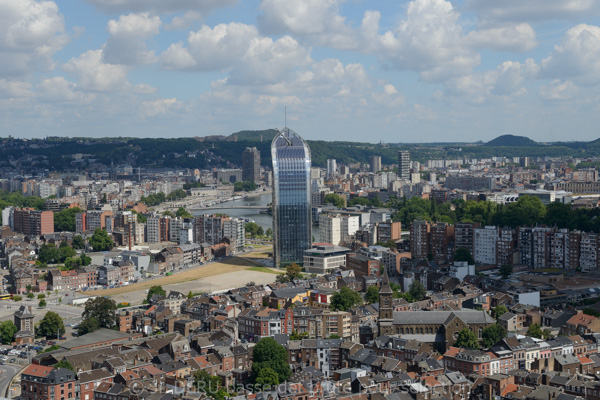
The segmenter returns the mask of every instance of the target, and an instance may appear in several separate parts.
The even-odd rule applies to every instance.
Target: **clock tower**
[[[393,292],[391,288],[387,271],[387,268],[384,269],[384,274],[379,293],[379,319],[378,321],[379,335],[393,335]]]

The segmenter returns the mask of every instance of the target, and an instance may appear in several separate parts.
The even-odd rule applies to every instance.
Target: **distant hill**
[[[485,146],[492,146],[499,147],[497,146],[508,147],[536,146],[540,144],[528,138],[523,136],[507,135],[502,135],[486,143]]]
[[[275,136],[279,132],[275,129],[269,129],[265,130],[255,130],[257,131],[246,130],[230,134],[230,137],[234,137],[237,136],[238,141],[262,141],[271,142]]]

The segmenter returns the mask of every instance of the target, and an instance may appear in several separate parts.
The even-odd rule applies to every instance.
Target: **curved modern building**
[[[311,247],[311,203],[310,180],[311,159],[310,150],[306,142],[297,134],[286,127],[273,139],[271,146],[273,169],[273,225],[274,247],[274,262],[276,267],[281,267],[291,263],[302,265],[304,251]]]

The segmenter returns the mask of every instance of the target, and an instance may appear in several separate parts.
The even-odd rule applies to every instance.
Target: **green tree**
[[[528,329],[527,334],[529,336],[534,337],[540,339],[542,339],[544,334],[539,324],[531,324]]]
[[[65,231],[70,232],[75,232],[76,228],[76,214],[84,211],[79,208],[75,207],[73,208],[68,208],[54,213],[54,227],[56,232],[61,232]]]
[[[27,295],[28,300],[29,299],[32,299],[36,296],[31,292],[30,291]]]
[[[258,377],[261,371],[266,368],[272,369],[278,376],[278,382],[283,383],[290,377],[291,371],[287,359],[287,352],[285,348],[277,343],[273,338],[265,337],[257,343],[253,350],[253,360],[252,371],[254,376]]]
[[[453,345],[455,347],[463,347],[471,349],[479,349],[479,344],[476,335],[467,327],[459,332],[457,339]]]
[[[505,337],[507,332],[504,327],[498,324],[493,324],[483,329],[482,334],[482,344],[484,348],[488,348],[492,346],[499,341]]]
[[[302,277],[301,270],[302,270],[300,266],[296,263],[292,263],[286,266],[286,274],[288,277],[290,281],[296,279],[300,278]]]
[[[92,247],[95,251],[107,251],[111,249],[114,245],[113,241],[106,231],[99,228],[97,228],[92,236],[90,237],[89,242]]]
[[[7,320],[0,323],[0,339],[3,344],[9,345],[14,341],[14,337],[18,330],[17,326],[11,320]]]
[[[273,236],[273,232],[271,228],[267,228],[267,229],[265,233],[266,236],[269,237],[269,238]]]
[[[424,299],[426,295],[426,290],[422,283],[419,280],[415,279],[411,284],[409,287],[409,293],[412,298],[415,301],[420,301]]]
[[[290,282],[290,279],[288,275],[286,274],[278,274],[275,279],[276,282],[279,283],[286,283]]]
[[[493,313],[496,319],[498,319],[500,316],[509,311],[507,307],[504,305],[499,305],[494,308]]]
[[[257,185],[254,183],[250,181],[244,181],[242,182],[235,182],[234,185],[234,190],[235,192],[239,192],[243,191],[248,192],[253,191],[257,189]]]
[[[475,262],[473,257],[470,252],[467,248],[458,248],[455,253],[454,260],[455,261],[464,261],[468,262],[469,265],[473,265]]]
[[[44,244],[39,248],[38,253],[38,260],[43,263],[49,264],[53,264],[57,263],[62,262],[61,258],[61,254],[60,249],[56,248],[54,244]]]
[[[40,322],[37,333],[39,336],[52,337],[57,337],[57,332],[61,334],[61,335],[65,333],[65,327],[62,319],[56,312],[48,311]]]
[[[498,225],[504,225],[512,227],[527,226],[533,226],[542,222],[546,214],[546,208],[538,197],[524,195],[526,196],[519,196],[517,202],[510,204],[494,215],[492,223]]]
[[[47,303],[45,299],[41,299],[38,304],[39,307],[42,308],[46,307]]]
[[[166,199],[169,201],[181,200],[187,196],[187,193],[182,189],[178,189],[174,191],[173,191],[167,195]]]
[[[83,319],[94,318],[97,320],[99,327],[112,329],[116,324],[116,313],[117,307],[115,301],[111,299],[103,297],[98,297],[88,300],[85,304],[85,308],[82,315]]]
[[[192,299],[194,296],[191,290],[190,290],[187,296],[188,299]]]
[[[37,298],[40,299],[45,299],[46,295],[44,294],[38,294]]]
[[[149,303],[152,296],[157,295],[164,297],[166,297],[166,291],[160,285],[156,285],[151,287],[148,291],[146,299]]]
[[[499,269],[499,271],[503,279],[508,279],[512,273],[513,271],[513,266],[509,264],[503,264]]]
[[[176,217],[187,218],[193,218],[193,215],[183,207],[179,207],[175,215]]]
[[[76,252],[73,248],[68,246],[66,243],[67,242],[63,242],[62,241],[60,249],[59,247],[60,257],[59,262],[64,262],[68,258],[72,258],[76,256]],[[62,243],[65,243],[65,245],[66,246],[62,246]]]
[[[363,300],[359,293],[345,286],[338,291],[333,294],[331,298],[331,303],[330,308],[333,310],[346,311],[355,306],[361,304]]]
[[[379,291],[377,286],[372,285],[367,288],[365,296],[365,302],[369,304],[377,303],[379,300]]]
[[[59,368],[67,369],[71,371],[75,372],[75,370],[71,363],[65,359],[63,359],[54,365],[54,368],[60,369]]]
[[[22,296],[18,295],[14,295],[12,298],[13,301],[18,302],[22,300]]]
[[[336,207],[341,208],[345,207],[345,203],[346,203],[345,199],[341,196],[337,194],[333,193],[330,193],[325,196],[324,201],[325,204],[331,204],[335,206]]]
[[[81,249],[85,248],[85,242],[82,236],[80,235],[76,235],[73,237],[72,244],[73,248],[76,249]]]
[[[98,320],[94,317],[88,317],[90,318],[83,319],[78,328],[78,334],[79,336],[84,335],[88,333],[93,332],[99,329],[100,327]]]
[[[259,387],[263,388],[263,390],[267,388],[271,388],[279,384],[279,377],[277,373],[272,369],[267,367],[260,370],[256,378],[255,382]]]
[[[227,391],[222,387],[221,380],[218,376],[212,376],[207,372],[203,370],[197,370],[194,374],[194,387],[199,391],[204,393],[210,397],[216,400],[224,400],[227,396]]]
[[[250,222],[245,224],[245,232],[251,236],[249,237],[259,237],[264,235],[264,231],[262,227],[254,222]]]

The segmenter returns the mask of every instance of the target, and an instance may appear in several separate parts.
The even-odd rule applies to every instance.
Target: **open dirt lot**
[[[236,257],[232,257],[218,262],[211,263],[191,269],[176,273],[170,276],[162,276],[157,278],[145,280],[136,284],[109,289],[86,292],[87,295],[111,296],[116,302],[128,302],[132,304],[140,304],[145,297],[145,291],[154,285],[160,285],[167,290],[175,290],[187,293],[191,291],[195,293],[219,291],[242,286],[249,282],[259,284],[272,283],[275,278],[274,274],[248,270],[253,267],[262,266],[255,260],[267,257],[267,252],[256,251]]]

